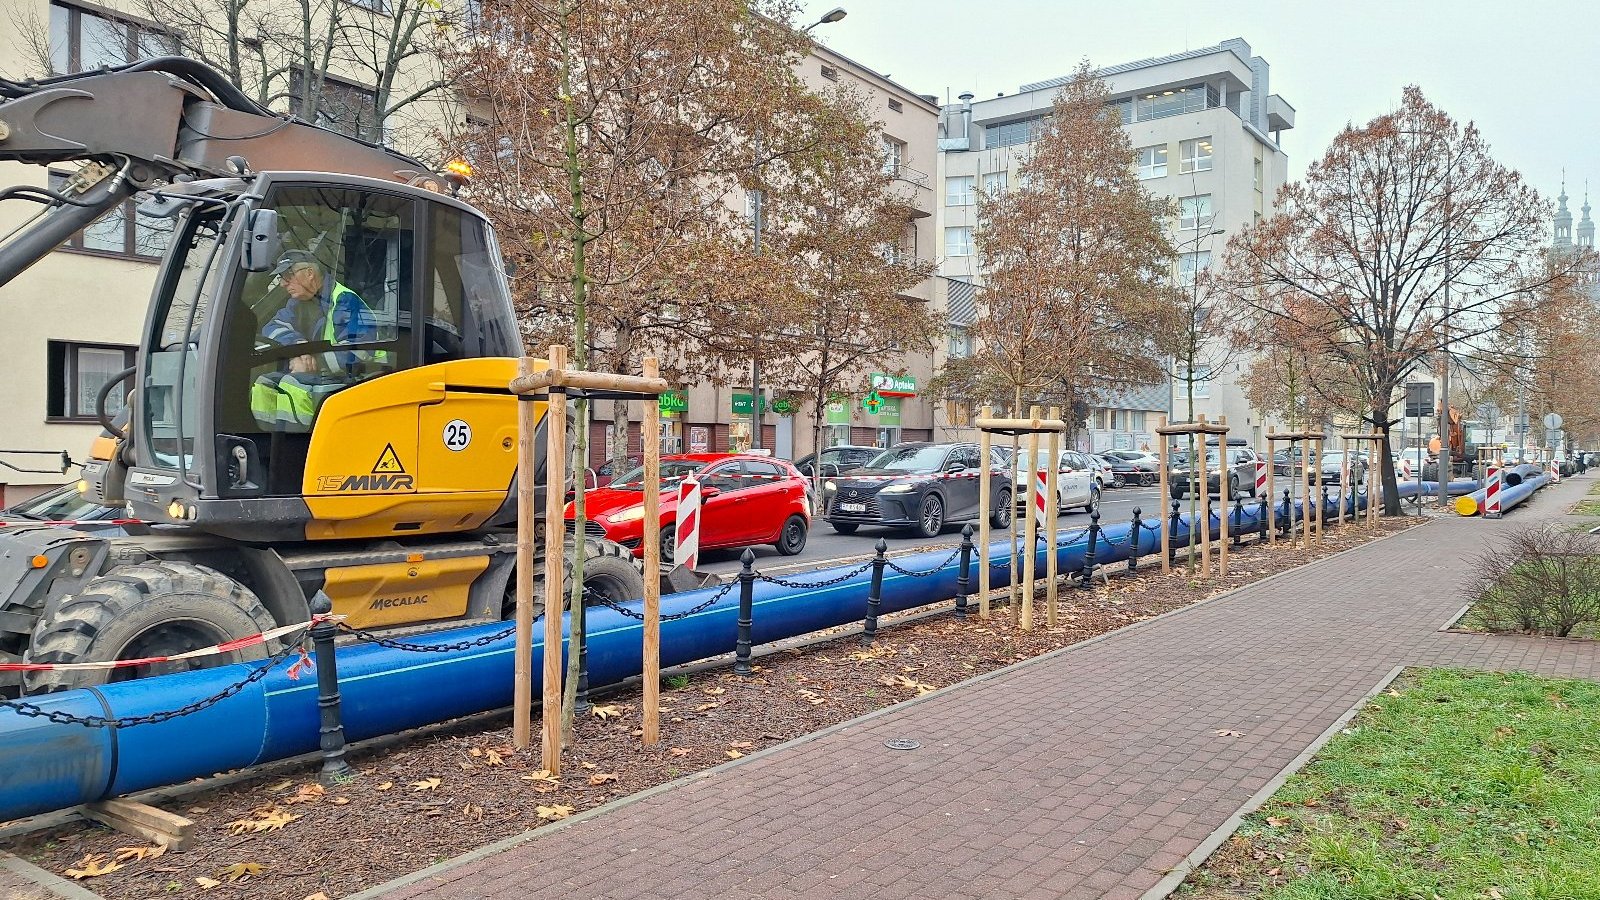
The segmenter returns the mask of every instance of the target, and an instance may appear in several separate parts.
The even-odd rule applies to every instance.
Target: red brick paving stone
[[[714,898],[859,897],[1136,897],[1194,848],[1396,665],[1441,665],[1593,678],[1600,676],[1600,649],[1593,643],[1438,632],[1462,606],[1460,566],[1504,530],[1560,515],[1590,484],[1572,478],[1501,522],[1449,518],[1311,565],[1213,601],[883,714],[603,815],[534,838],[529,843],[450,871],[459,881],[430,880],[386,896],[560,898],[595,895],[562,886],[596,871],[607,877],[593,888],[648,897]],[[925,746],[905,754],[882,747],[891,737],[913,737]]]

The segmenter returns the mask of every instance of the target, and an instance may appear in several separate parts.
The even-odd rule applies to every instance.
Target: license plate
[[[864,513],[866,509],[866,505],[862,503],[840,503],[839,508],[842,512],[860,513]]]

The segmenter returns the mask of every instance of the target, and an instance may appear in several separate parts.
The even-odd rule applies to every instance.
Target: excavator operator
[[[321,264],[307,251],[287,250],[273,271],[289,296],[284,306],[262,329],[262,336],[270,343],[285,347],[316,343],[331,348],[290,357],[286,370],[258,376],[251,390],[251,409],[256,421],[266,430],[308,432],[322,399],[357,382],[368,364],[385,365],[389,353],[364,349],[334,350],[338,345],[371,343],[377,336],[377,326],[371,310],[356,292],[326,275]]]

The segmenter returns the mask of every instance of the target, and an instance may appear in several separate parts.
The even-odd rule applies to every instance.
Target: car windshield
[[[108,508],[88,501],[79,494],[75,486],[70,485],[47,493],[4,510],[3,514],[38,520],[55,521],[72,521],[99,518],[108,514]]]
[[[891,470],[917,474],[926,474],[938,472],[942,466],[948,451],[943,446],[921,446],[890,449],[880,454],[869,464],[868,468]]]
[[[706,462],[695,460],[662,460],[660,464],[660,478],[663,488],[680,482],[687,476],[698,471],[706,466]],[[613,481],[609,487],[627,490],[643,490],[644,469],[641,465],[627,472],[622,478]]]
[[[1033,460],[1034,458],[1027,449],[1020,449],[1016,459],[1016,468],[1021,471],[1025,471],[1036,470]],[[1045,454],[1041,453],[1040,459],[1046,459]]]

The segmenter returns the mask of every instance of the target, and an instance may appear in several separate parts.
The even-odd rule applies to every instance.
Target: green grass
[[[1250,896],[1273,900],[1484,898],[1570,900],[1600,897],[1600,684],[1440,669],[1409,673],[1390,691],[1380,695],[1300,773],[1292,777],[1185,886],[1184,896]]]
[[[1600,516],[1600,500],[1584,500],[1575,505],[1571,511],[1571,514],[1585,516]]]

